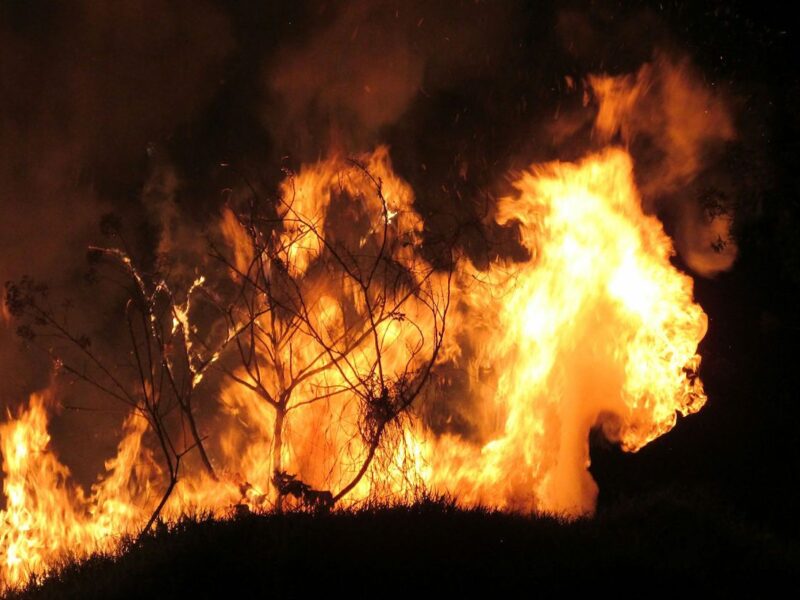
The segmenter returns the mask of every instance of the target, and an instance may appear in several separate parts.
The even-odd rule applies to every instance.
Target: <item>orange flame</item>
[[[60,463],[49,447],[50,437],[47,431],[47,415],[44,396],[32,395],[27,409],[16,418],[0,426],[0,445],[3,457],[4,489],[6,508],[0,512],[0,582],[8,586],[24,583],[32,574],[43,571],[69,557],[81,558],[94,551],[112,549],[119,534],[139,526],[147,514],[140,501],[147,501],[151,491],[149,477],[157,472],[140,443],[145,423],[140,419],[129,418],[125,424],[125,435],[118,448],[118,456],[106,463],[106,476],[92,488],[90,497],[86,497],[82,489],[70,483],[70,470]],[[134,485],[137,474],[143,477]]]
[[[597,426],[626,450],[635,451],[676,425],[676,415],[697,412],[706,400],[696,372],[700,359],[695,351],[706,330],[706,316],[692,300],[692,281],[669,264],[674,249],[658,220],[643,213],[628,153],[613,147],[576,163],[553,163],[533,167],[515,180],[516,196],[502,199],[497,206],[496,222],[516,229],[530,259],[521,262],[499,261],[480,271],[467,260],[458,265],[446,341],[438,362],[461,367],[469,382],[465,413],[471,433],[436,432],[420,418],[408,421],[381,446],[366,475],[342,501],[346,507],[367,498],[405,500],[421,487],[453,493],[464,505],[479,502],[506,509],[579,515],[593,511],[597,488],[587,469],[589,462],[588,433]],[[301,328],[261,364],[273,366],[264,383],[274,395],[287,392],[279,369],[321,366],[292,391],[282,428],[276,429],[276,412],[257,392],[229,380],[220,393],[222,427],[211,434],[210,452],[220,477],[185,470],[162,515],[169,519],[196,508],[223,516],[236,504],[270,509],[277,499],[271,477],[276,463],[316,489],[338,489],[355,475],[368,448],[358,432],[358,400],[344,383],[348,372],[320,361],[320,343]],[[69,471],[50,450],[44,398],[34,395],[27,410],[0,427],[6,507],[0,514],[0,575],[5,586],[16,585],[70,557],[113,548],[120,534],[140,529],[161,496],[163,473],[144,441],[147,428],[143,418],[128,417],[116,457],[106,462],[106,474],[87,493],[70,482]],[[399,240],[397,260],[426,267],[433,290],[448,283],[418,256],[423,220],[413,209],[414,193],[391,169],[387,148],[361,158],[365,172],[335,157],[307,167],[283,183],[283,245],[287,250],[287,269],[303,286],[314,309],[310,325],[327,344],[336,345],[353,317],[346,311],[366,310],[353,285],[312,277],[310,268],[322,251],[316,231],[323,231],[339,195],[348,199],[344,210],[368,216],[357,241],[364,246],[385,227]],[[419,356],[429,355],[431,341],[422,334],[432,317],[425,304],[412,299],[403,306],[404,318],[388,318],[379,323],[384,368],[397,375]],[[238,270],[243,273],[254,258],[241,225],[229,210],[219,225]],[[352,370],[375,360],[371,344],[357,342],[351,351]],[[179,314],[183,329],[190,330],[189,310]],[[322,401],[306,403],[321,390],[332,391]],[[282,434],[280,447],[273,444],[276,430]],[[379,180],[384,201],[373,192]]]
[[[708,277],[729,269],[735,260],[738,250],[731,232],[733,205],[724,205],[724,210],[702,211],[694,198],[687,198],[690,187],[709,165],[711,157],[737,136],[725,103],[704,84],[701,77],[693,71],[687,59],[676,61],[658,52],[652,63],[644,64],[635,75],[612,76],[596,75],[589,77],[589,83],[598,102],[595,131],[601,142],[608,142],[618,136],[627,147],[645,137],[655,150],[653,162],[657,166],[643,169],[642,194],[648,208],[661,198],[670,198],[671,209],[678,217],[676,243],[684,260],[697,273]]]
[[[593,511],[597,488],[587,471],[589,463],[588,432],[597,424],[626,450],[634,451],[675,426],[676,413],[687,414],[699,410],[706,399],[695,373],[700,361],[695,351],[706,330],[706,316],[692,300],[692,280],[670,266],[671,244],[657,219],[643,215],[633,181],[631,160],[623,150],[611,149],[576,164],[554,163],[531,169],[514,182],[520,197],[502,199],[497,212],[499,224],[518,223],[522,243],[529,251],[532,259],[522,264],[499,263],[476,275],[483,283],[464,290],[461,313],[455,324],[478,350],[469,365],[471,391],[480,401],[476,424],[483,443],[475,446],[452,436],[440,439],[431,455],[432,482],[452,489],[461,499],[509,508],[575,515]]]

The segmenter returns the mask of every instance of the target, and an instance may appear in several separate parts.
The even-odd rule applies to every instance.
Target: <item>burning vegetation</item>
[[[7,284],[3,320],[53,362],[52,384],[6,416],[0,430],[5,506],[0,513],[0,583],[14,587],[66,559],[114,549],[120,538],[197,511],[221,517],[241,512],[321,511],[380,503],[406,503],[428,492],[448,493],[461,505],[576,517],[593,513],[598,489],[589,472],[589,433],[598,428],[607,439],[633,453],[674,427],[678,416],[698,412],[707,400],[700,379],[698,345],[707,331],[707,316],[693,298],[693,280],[674,266],[675,245],[654,213],[691,185],[709,155],[735,136],[725,107],[698,81],[688,63],[659,54],[633,74],[565,78],[567,88],[594,117],[590,128],[568,118],[558,135],[587,150],[574,160],[541,162],[506,174],[511,191],[491,206],[481,226],[501,233],[516,249],[479,262],[468,253],[461,226],[444,227],[425,218],[410,183],[393,169],[390,147],[374,141],[376,130],[402,113],[414,94],[390,94],[396,81],[384,71],[376,80],[377,102],[359,94],[353,114],[367,113],[365,129],[344,143],[341,123],[334,127],[323,159],[306,161],[272,188],[236,172],[214,217],[202,233],[178,219],[173,197],[150,204],[164,224],[155,261],[142,258],[118,219],[104,219],[105,242],[89,247],[92,286],[115,306],[117,332],[100,342],[82,332],[80,310],[39,281],[24,277]],[[96,393],[123,416],[115,452],[89,489],[76,483],[53,445],[47,419],[60,410],[60,394],[74,383],[71,394]],[[689,236],[682,224],[676,237],[682,257],[695,271],[709,275],[729,268],[735,257],[727,204],[703,223],[692,202],[677,202],[678,222],[703,231]],[[312,82],[298,76],[307,57],[301,51],[283,62],[272,84],[282,93],[307,99]],[[350,103],[358,79],[371,80],[375,66],[369,60],[356,67],[356,83],[329,81],[320,102]],[[405,79],[419,87],[423,68],[412,55],[389,53]],[[657,145],[661,161],[638,166],[632,149],[644,138]],[[307,52],[313,59],[355,16],[338,21]],[[714,253],[696,240],[703,235],[722,244]],[[297,102],[290,118],[302,121],[304,102]],[[158,196],[164,173],[145,190]],[[361,33],[374,44],[375,30]]]
[[[225,208],[212,246],[210,270],[178,290],[158,273],[144,273],[122,247],[92,248],[93,259],[114,270],[130,296],[124,304],[131,364],[116,368],[94,350],[90,340],[70,330],[68,309],[51,303],[47,289],[28,280],[8,286],[6,303],[25,337],[48,351],[60,370],[99,389],[130,409],[117,453],[88,495],[69,481],[69,471],[50,450],[45,396],[32,396],[29,406],[2,426],[6,505],[2,518],[5,579],[14,584],[78,547],[82,553],[109,547],[120,533],[149,528],[157,517],[172,519],[194,509],[225,515],[234,507],[271,510],[349,506],[371,499],[404,501],[423,489],[447,491],[464,503],[577,516],[593,510],[596,488],[588,472],[588,433],[596,425],[631,452],[674,427],[676,415],[698,411],[706,400],[699,380],[697,346],[706,329],[705,314],[692,300],[692,281],[669,264],[672,246],[658,221],[642,212],[629,154],[613,147],[579,161],[534,166],[514,180],[516,195],[498,202],[496,222],[515,227],[529,258],[519,261],[500,260],[483,269],[450,254],[427,261],[421,248],[422,218],[413,210],[413,191],[392,172],[386,147],[356,160],[327,159],[286,178],[276,203],[263,205],[254,195],[239,209]],[[474,410],[473,436],[433,431],[414,411],[434,379],[439,389],[448,385],[436,372],[441,364],[464,372]],[[233,418],[220,428],[199,426],[195,401],[209,371],[220,371],[219,412]]]

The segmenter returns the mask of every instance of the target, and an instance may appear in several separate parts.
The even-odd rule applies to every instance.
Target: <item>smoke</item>
[[[638,8],[614,12],[602,3],[586,11],[565,10],[558,14],[556,27],[563,46],[575,62],[566,84],[565,110],[549,128],[557,145],[562,148],[581,147],[581,140],[592,138],[593,147],[614,143],[623,144],[635,159],[636,178],[646,212],[659,215],[674,239],[676,249],[686,265],[696,274],[711,277],[732,267],[739,250],[731,232],[737,200],[736,185],[727,160],[739,142],[733,107],[735,98],[724,80],[714,78],[697,67],[683,49],[665,20],[652,11]]]
[[[735,138],[732,118],[720,94],[714,92],[687,59],[652,51],[658,43],[668,48],[666,29],[651,12],[613,22],[612,35],[579,13],[527,7],[523,2],[486,3],[463,0],[445,3],[386,0],[298,4],[299,19],[247,19],[252,14],[278,14],[274,7],[224,2],[147,0],[116,2],[111,6],[83,0],[60,10],[43,1],[4,3],[0,9],[0,82],[5,93],[0,96],[0,282],[28,274],[49,283],[58,297],[78,295],[87,333],[110,336],[114,298],[97,297],[80,285],[87,245],[98,242],[98,221],[109,211],[122,216],[139,257],[168,257],[172,273],[189,280],[203,250],[201,228],[207,208],[222,203],[217,180],[204,192],[215,198],[209,202],[192,193],[213,177],[210,166],[234,156],[250,167],[279,170],[265,159],[290,154],[299,164],[333,153],[356,154],[388,141],[399,175],[410,182],[425,217],[443,207],[491,229],[496,186],[505,184],[509,164],[577,157],[591,144],[575,140],[594,126],[593,144],[623,142],[636,158],[636,176],[647,210],[671,219],[677,248],[689,267],[707,276],[731,267],[737,250],[729,235],[731,212],[725,177],[716,166],[726,144]],[[0,404],[14,404],[50,382],[48,363],[19,350],[12,322],[0,314]],[[471,408],[440,398],[436,402],[449,431],[470,434]],[[561,133],[544,144],[543,121],[558,114]],[[626,47],[613,67],[596,57],[614,53],[610,38]],[[497,254],[514,255],[508,239],[491,240]],[[54,437],[64,439],[71,427],[64,423]],[[582,78],[595,100],[578,92]],[[558,108],[573,100],[573,113]],[[69,464],[92,463],[64,457]],[[570,74],[572,83],[559,87]]]
[[[119,326],[118,299],[85,284],[87,245],[104,241],[98,226],[103,214],[115,212],[127,228],[138,255],[149,253],[148,219],[138,196],[147,167],[147,143],[167,141],[180,126],[202,114],[216,91],[225,61],[234,46],[228,19],[208,2],[150,0],[101,3],[83,0],[63,6],[37,0],[0,4],[0,179],[0,284],[28,275],[49,285],[54,303],[72,299],[71,324],[102,347],[109,347]],[[102,468],[103,457],[112,454],[122,413],[86,386],[63,385],[58,388],[58,402],[91,410],[64,411],[52,423],[53,444],[65,463],[71,465],[78,481],[91,482]],[[16,324],[0,315],[0,411],[21,404],[32,391],[52,386],[52,366],[43,353],[24,347],[15,333]]]
[[[139,184],[148,141],[168,138],[178,126],[197,115],[213,95],[225,57],[234,46],[226,18],[206,2],[146,0],[105,5],[87,0],[60,7],[42,1],[4,3],[0,11],[0,117],[0,195],[3,217],[0,221],[0,279],[4,282],[27,274],[73,293],[85,265],[86,245],[96,237],[101,214],[114,210],[133,220],[139,205],[131,193]],[[47,364],[32,369],[30,353],[19,354],[11,323],[0,324],[0,356],[6,375],[0,379],[0,403],[10,403],[47,383]]]
[[[662,206],[672,210],[677,219],[675,240],[678,250],[690,268],[701,275],[712,276],[731,267],[736,257],[736,246],[731,237],[732,208],[708,182],[697,181],[702,177],[708,179],[708,170],[723,155],[726,143],[736,138],[733,123],[725,102],[704,83],[686,58],[676,60],[658,52],[653,61],[642,66],[635,75],[613,76],[589,76],[589,84],[598,102],[595,130],[600,142],[606,143],[619,139],[637,155],[638,178],[647,211],[656,212]]]
[[[731,267],[738,251],[731,232],[735,201],[721,165],[730,144],[737,138],[726,94],[707,82],[685,54],[674,50],[675,42],[663,20],[649,10],[634,10],[614,20],[614,11],[602,6],[587,12],[541,10],[538,19],[556,23],[552,33],[519,24],[529,16],[522,4],[506,3],[501,7],[462,2],[450,7],[388,1],[354,2],[323,10],[304,37],[285,45],[265,61],[262,120],[277,146],[306,162],[330,152],[358,153],[390,140],[401,171],[419,192],[422,213],[429,214],[446,206],[463,221],[471,210],[478,212],[486,196],[497,197],[509,167],[524,168],[531,160],[576,159],[586,152],[611,142],[624,143],[636,158],[636,173],[646,210],[664,218],[684,262],[698,275],[712,276]],[[500,252],[510,252],[504,240],[492,240]],[[553,114],[555,121],[548,123],[542,116]],[[542,131],[553,134],[547,141]],[[484,227],[494,226],[484,218]]]
[[[346,153],[365,151],[380,141],[380,133],[399,120],[420,97],[430,97],[438,91],[457,85],[496,65],[503,38],[515,29],[511,16],[518,7],[516,1],[489,6],[479,2],[458,1],[446,6],[436,3],[362,0],[334,5],[333,10],[322,9],[314,24],[301,41],[287,44],[266,60],[264,72],[267,103],[263,113],[263,121],[281,147],[307,160],[318,158],[320,152],[335,151]]]
[[[318,119],[328,119],[331,129],[331,143],[336,145],[336,138],[345,135],[363,135],[395,121],[402,113],[419,90],[423,78],[424,57],[412,47],[408,27],[408,9],[403,11],[404,19],[400,20],[400,12],[391,10],[391,2],[377,3],[355,2],[344,9],[326,29],[313,36],[309,44],[299,48],[290,48],[283,51],[271,76],[271,86],[285,104],[288,128],[301,136],[308,135],[308,127]]]

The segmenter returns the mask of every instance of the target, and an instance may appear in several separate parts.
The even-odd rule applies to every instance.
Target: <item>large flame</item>
[[[520,262],[499,260],[480,271],[466,259],[457,265],[446,339],[437,364],[460,371],[468,383],[456,404],[467,427],[442,430],[418,414],[387,435],[365,475],[340,504],[347,506],[368,498],[406,500],[422,487],[451,493],[464,504],[481,503],[505,509],[579,515],[593,511],[597,488],[589,473],[588,433],[595,426],[628,451],[637,450],[675,425],[676,415],[697,412],[706,400],[699,380],[697,347],[706,330],[706,316],[692,300],[692,280],[671,266],[672,245],[658,220],[643,213],[628,153],[614,147],[574,163],[553,163],[533,167],[515,179],[516,195],[499,201],[496,222],[515,229],[530,258]],[[266,394],[288,397],[284,423],[276,428],[277,413],[254,388],[241,384],[246,372],[226,381],[220,395],[220,429],[208,432],[210,454],[220,476],[215,479],[198,470],[184,470],[162,514],[168,519],[198,508],[224,516],[232,507],[271,508],[277,499],[272,477],[277,464],[314,490],[338,490],[354,477],[368,449],[359,431],[359,400],[345,385],[349,371],[323,361],[324,345],[351,344],[349,369],[371,368],[377,349],[347,329],[365,309],[364,300],[345,278],[315,276],[313,265],[323,251],[318,235],[335,213],[361,228],[336,235],[355,236],[356,245],[366,247],[383,234],[398,242],[395,259],[440,290],[449,281],[419,256],[423,221],[413,208],[414,196],[409,186],[392,172],[386,148],[380,148],[354,165],[334,157],[306,167],[283,184],[282,230],[285,268],[313,307],[311,323],[291,331],[286,341],[261,358]],[[70,481],[69,470],[57,460],[49,445],[46,402],[34,395],[27,409],[0,426],[6,504],[0,515],[0,576],[5,585],[16,585],[70,557],[113,548],[120,535],[142,527],[164,491],[164,474],[147,440],[146,420],[133,415],[126,420],[118,452],[88,494]],[[430,355],[430,308],[412,296],[396,313],[379,323],[383,369],[393,378]],[[242,224],[228,211],[219,226],[237,270],[244,273],[254,261]],[[313,373],[290,390],[282,377],[305,369]],[[180,315],[188,332],[189,311]]]
[[[454,436],[438,440],[431,465],[432,481],[446,485],[462,499],[511,508],[574,514],[592,511],[597,489],[589,473],[588,433],[593,426],[602,426],[605,434],[632,452],[674,427],[677,415],[698,411],[706,400],[695,373],[700,361],[695,351],[706,330],[706,316],[692,300],[692,280],[671,267],[672,246],[657,219],[643,215],[633,179],[631,159],[623,150],[611,149],[575,164],[552,163],[527,171],[515,183],[519,196],[500,201],[497,222],[518,224],[521,241],[532,257],[525,263],[492,265],[488,271],[476,274],[480,281],[463,291],[459,316],[454,325],[476,350],[468,366],[472,394],[480,399],[477,425],[482,445],[469,445]]]

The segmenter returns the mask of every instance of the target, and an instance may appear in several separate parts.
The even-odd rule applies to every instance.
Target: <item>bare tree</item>
[[[124,318],[127,360],[120,364],[96,349],[89,337],[75,331],[70,324],[71,303],[54,304],[47,286],[29,278],[7,283],[5,301],[10,313],[19,320],[18,335],[46,352],[58,370],[99,390],[143,417],[157,440],[168,476],[167,486],[144,529],[148,530],[157,519],[178,481],[184,456],[195,449],[204,467],[212,477],[216,476],[197,425],[194,403],[195,392],[208,370],[235,335],[225,335],[211,352],[206,341],[201,344],[196,339],[196,329],[188,322],[193,300],[203,288],[202,277],[193,282],[179,302],[162,274],[147,274],[137,267],[127,251],[116,247],[91,247],[89,253],[90,262],[102,262],[123,278],[108,277],[124,289]]]
[[[170,278],[155,268],[149,271],[137,265],[120,234],[117,246],[90,248],[90,259],[109,270],[109,278],[124,290],[125,361],[114,362],[69,324],[70,306],[53,304],[47,287],[26,278],[6,286],[6,305],[19,321],[19,334],[45,351],[60,370],[115,399],[146,419],[161,451],[168,478],[167,485],[144,530],[151,528],[178,483],[185,455],[194,450],[211,477],[217,478],[196,421],[196,391],[211,367],[217,367],[228,379],[258,395],[274,412],[270,472],[278,511],[288,495],[305,506],[328,509],[359,485],[386,443],[388,431],[400,432],[403,421],[426,384],[442,350],[454,260],[449,247],[436,253],[437,260],[424,259],[420,220],[408,219],[387,201],[382,180],[361,163],[351,160],[340,177],[357,180],[357,185],[343,185],[331,192],[338,197],[327,209],[330,225],[326,226],[296,200],[292,177],[275,203],[262,203],[253,187],[245,209],[229,212],[241,235],[234,253],[211,242],[211,254],[228,275],[209,283],[199,276],[190,284],[170,284]],[[348,479],[323,483],[332,489],[316,489],[288,470],[283,460],[287,419],[320,403],[340,400],[355,408],[358,455],[352,457]],[[212,307],[211,326],[197,327],[196,304]],[[344,220],[335,214],[338,209],[349,211]]]
[[[235,259],[217,248],[213,253],[226,267],[239,286],[234,302],[227,307],[228,329],[237,331],[234,354],[219,364],[229,378],[261,397],[275,412],[272,440],[272,469],[278,509],[285,495],[294,495],[307,505],[332,506],[355,488],[370,469],[387,431],[407,414],[429,378],[443,344],[453,265],[450,249],[440,253],[436,265],[422,258],[420,231],[403,229],[384,196],[383,182],[359,162],[350,160],[342,177],[359,178],[358,186],[343,186],[335,192],[351,210],[353,203],[378,210],[378,215],[348,214],[352,220],[362,219],[363,228],[351,221],[325,226],[296,202],[294,185],[288,185],[276,204],[264,205],[251,186],[247,208],[236,213],[241,234]],[[285,470],[282,458],[286,420],[291,413],[337,397],[346,397],[359,403],[359,430],[364,450],[353,476],[336,491],[316,490]],[[336,304],[337,319],[325,319],[331,297]],[[407,332],[402,340],[390,334],[393,328]],[[353,196],[363,193],[372,193],[371,203]],[[403,344],[402,352],[390,351],[390,344]]]

